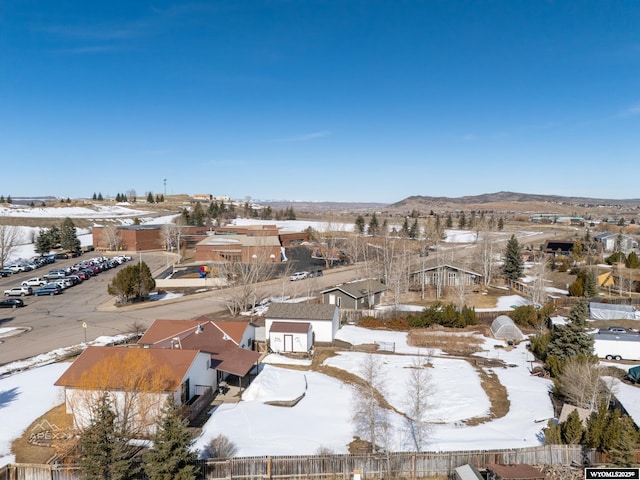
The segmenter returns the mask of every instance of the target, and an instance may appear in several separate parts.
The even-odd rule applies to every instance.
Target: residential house
[[[207,398],[216,382],[216,369],[211,367],[210,354],[197,350],[169,349],[150,349],[104,346],[89,346],[54,384],[64,388],[66,412],[72,415],[76,428],[86,428],[92,421],[91,411],[97,400],[106,393],[112,402],[112,407],[119,421],[126,423],[133,432],[142,435],[152,434],[164,406],[169,399],[185,408],[185,413],[192,418],[190,406],[199,405],[198,398]]]
[[[323,297],[323,304],[334,305],[343,309],[359,310],[360,309],[369,309],[380,303],[382,295],[388,288],[379,280],[371,279],[367,279],[343,284],[332,287],[321,292]]]
[[[155,320],[138,342],[142,347],[152,349],[173,349],[198,350],[207,353],[210,357],[211,368],[217,371],[217,382],[225,380],[231,375],[236,376],[239,380],[247,375],[257,366],[260,354],[252,350],[254,340],[253,327],[247,322],[224,322],[208,320],[205,316],[195,320]]]
[[[272,327],[275,322],[282,323],[308,323],[311,327],[312,344],[318,343],[331,344],[334,340],[339,328],[339,310],[336,305],[297,303],[272,303],[269,307],[265,315],[265,329],[266,337],[270,339],[270,332]],[[278,325],[277,328],[283,328]]]
[[[544,252],[555,255],[569,255],[572,251],[574,245],[574,241],[566,240],[568,241],[555,241],[549,240],[545,242]],[[584,244],[581,250],[586,251]]]
[[[414,271],[410,273],[410,282],[413,289],[424,286],[429,287],[433,286],[450,287],[479,285],[482,283],[483,275],[479,273],[450,264],[437,264],[429,267]]]
[[[620,251],[626,254],[630,252],[638,247],[638,242],[631,236],[610,232],[603,232],[593,236],[594,241],[602,245],[603,252],[614,252],[619,248]]]

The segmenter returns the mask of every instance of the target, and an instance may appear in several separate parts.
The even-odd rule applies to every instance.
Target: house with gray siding
[[[356,310],[372,308],[380,303],[383,292],[388,289],[380,280],[368,279],[343,284],[332,287],[321,292],[323,297],[323,304],[335,305],[343,309],[349,309]]]

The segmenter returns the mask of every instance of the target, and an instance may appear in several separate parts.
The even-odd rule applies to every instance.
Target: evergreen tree
[[[505,253],[503,271],[507,279],[516,281],[521,277],[524,269],[524,263],[520,255],[520,246],[515,236],[513,234],[507,243]]]
[[[203,210],[202,205],[197,201],[190,215],[191,225],[196,226],[204,226],[205,222],[205,214]]]
[[[51,237],[49,231],[41,229],[35,241],[35,252],[41,255],[47,254],[52,250]]]
[[[420,234],[420,230],[417,219],[415,219],[411,226],[409,230],[409,238],[414,239],[418,238],[419,234]]]
[[[163,416],[156,433],[152,438],[154,447],[145,456],[144,470],[149,480],[194,480],[198,477],[195,463],[197,458],[197,452],[191,450],[193,441],[185,423],[180,417],[177,407],[173,402],[169,402],[163,412]]]
[[[153,192],[148,192],[147,199],[146,198],[147,203],[155,203],[154,197],[152,193]]]
[[[6,203],[11,204],[12,204],[12,199],[10,195],[8,197],[7,195]]]
[[[368,229],[368,234],[372,236],[376,236],[379,232],[379,226],[377,218],[375,212],[374,212],[369,222]]]
[[[561,426],[553,421],[555,420],[548,420],[547,426],[544,430],[544,435],[545,445],[556,444],[563,444],[562,439]]]
[[[50,246],[51,249],[55,248],[59,248],[61,245],[61,234],[60,229],[57,225],[53,225],[48,231]]]
[[[31,202],[30,202],[29,206],[32,207],[36,206],[35,205],[33,201]]]
[[[498,226],[497,224],[498,231],[502,231],[504,228],[504,221],[502,217],[500,217],[498,221]]]
[[[97,201],[102,201],[104,200],[101,191],[98,195],[97,199],[99,200]]]
[[[76,228],[72,220],[68,217],[63,220],[60,229],[60,244],[63,249],[73,252],[74,251],[78,251],[80,248],[80,242],[77,237],[77,233]]]
[[[0,203],[5,203],[5,199],[4,195],[0,195]]]
[[[122,303],[127,303],[133,300],[140,300],[146,298],[151,291],[155,288],[155,281],[148,266],[145,262],[136,264],[128,265],[118,272],[108,285],[107,292],[111,295],[118,296]]]
[[[141,221],[139,217],[134,217],[133,221],[133,225],[140,225],[141,223]]]
[[[294,210],[292,206],[290,206],[286,209],[285,218],[287,220],[296,220],[296,215]]]
[[[453,226],[453,219],[451,214],[448,214],[446,220],[446,228],[452,228]]]
[[[461,211],[461,212],[458,219],[458,228],[463,229],[466,227],[466,217],[464,211]]]
[[[155,203],[159,203],[163,201],[161,195],[157,194],[156,193],[155,199]]]
[[[573,306],[569,313],[568,318],[572,324],[584,327],[589,316],[589,307],[588,303],[584,300],[580,300]]]
[[[402,237],[408,237],[409,235],[409,229],[408,218],[405,217],[404,220],[400,233]]]
[[[81,433],[78,445],[79,449],[79,464],[82,472],[87,480],[126,480],[134,477],[137,473],[130,456],[127,446],[128,438],[118,431],[115,415],[112,410],[108,394],[104,394],[92,408],[92,420],[90,425]]]
[[[365,221],[363,216],[359,214],[355,221],[355,225],[357,233],[362,234],[364,233],[365,227]]]
[[[97,195],[95,191],[92,196],[92,200],[97,200]]]
[[[584,444],[588,447],[597,449],[601,451],[603,450],[603,435],[609,421],[608,405],[604,403],[599,405],[598,410],[592,413],[589,418],[584,438]]]
[[[632,250],[627,257],[625,264],[627,268],[636,269],[640,268],[640,261],[636,252]]]
[[[561,425],[561,431],[563,443],[568,444],[580,444],[584,435],[584,429],[577,410],[573,410]]]
[[[185,208],[183,208],[180,215],[180,222],[177,222],[185,225],[191,225],[191,220],[189,211]]]

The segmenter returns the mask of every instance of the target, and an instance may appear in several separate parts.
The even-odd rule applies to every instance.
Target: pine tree
[[[36,239],[35,244],[35,252],[41,255],[44,255],[50,252],[51,248],[52,250],[51,237],[48,231],[41,229]]]
[[[5,199],[4,195],[0,195],[0,203],[5,203]]]
[[[405,217],[400,233],[402,237],[408,237],[409,235],[409,229],[408,218]]]
[[[97,200],[97,195],[95,191],[92,196],[92,200]]]
[[[148,192],[147,199],[146,198],[147,203],[155,203],[154,198],[152,192]]]
[[[500,217],[498,221],[498,226],[497,224],[498,231],[502,231],[504,228],[504,221],[502,217]]]
[[[97,200],[99,201],[103,201],[104,199],[101,192],[98,195]]]
[[[573,410],[561,425],[561,431],[563,443],[568,444],[577,444],[581,443],[584,433],[584,429],[577,410]]]
[[[375,212],[374,212],[369,222],[368,228],[368,232],[370,236],[375,236],[378,234],[379,230],[379,226],[377,218]]]
[[[520,246],[515,236],[513,234],[507,243],[504,258],[504,264],[503,271],[507,279],[516,281],[521,277],[524,269],[524,263],[520,255]]]
[[[12,204],[12,199],[10,195],[8,197],[7,195],[6,203],[11,204]]]
[[[194,207],[190,215],[191,225],[198,226],[204,226],[205,222],[205,214],[200,203],[198,201]]]
[[[144,470],[149,480],[194,480],[198,477],[195,463],[197,456],[197,452],[191,450],[193,441],[185,423],[180,417],[177,407],[173,402],[169,402],[164,409],[162,418],[156,433],[152,436],[153,448],[145,456]]]
[[[632,251],[628,255],[625,263],[626,267],[632,269],[636,269],[640,268],[640,261],[636,252]]]
[[[589,308],[588,303],[584,300],[580,300],[573,306],[569,313],[568,318],[572,324],[577,325],[583,327],[586,325],[586,321],[589,316]]]
[[[130,458],[130,454],[127,444],[128,438],[117,430],[115,415],[112,410],[108,394],[104,394],[92,408],[92,420],[90,425],[81,433],[79,441],[79,465],[84,475],[87,480],[126,480],[135,476],[137,472]]]
[[[555,423],[554,420],[548,420],[547,426],[544,430],[544,435],[545,445],[556,444],[562,444],[562,436],[561,429],[560,425]]]
[[[452,228],[453,226],[453,219],[451,214],[448,214],[446,220],[446,228]]]
[[[458,228],[463,229],[466,227],[466,217],[464,211],[461,211],[461,212],[458,219]]]
[[[364,233],[365,227],[365,221],[363,216],[359,214],[355,221],[355,225],[357,233],[362,234]]]
[[[80,242],[78,238],[75,225],[71,219],[67,217],[63,221],[60,228],[60,244],[63,249],[73,252],[80,250]]]
[[[420,230],[417,219],[415,219],[409,231],[409,236],[411,239],[415,239],[419,237]]]

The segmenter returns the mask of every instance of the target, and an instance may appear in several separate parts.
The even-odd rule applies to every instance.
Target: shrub
[[[367,317],[363,317],[359,322],[359,326],[364,327],[362,328],[376,329],[380,329],[385,327],[384,322],[381,320],[374,317],[368,316]]]
[[[229,438],[223,435],[219,435],[212,439],[203,449],[201,456],[205,458],[232,458],[237,452],[238,448]]]

